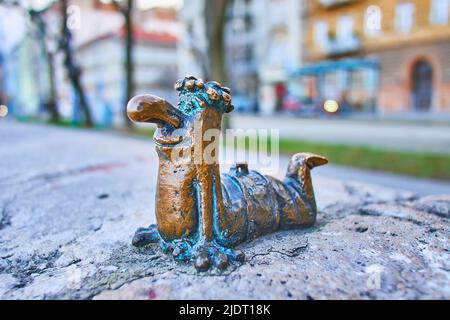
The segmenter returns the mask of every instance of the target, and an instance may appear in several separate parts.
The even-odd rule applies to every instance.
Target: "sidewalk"
[[[153,162],[157,161],[156,154],[153,150],[153,143],[149,137],[129,137],[121,134],[97,132],[83,130],[52,127],[11,122],[1,122],[0,127],[0,147],[0,165],[8,169],[0,171],[0,183],[11,179],[15,180],[26,179],[27,176],[48,171],[62,170],[68,165],[76,167],[78,163],[83,164],[90,159],[92,163],[101,162],[110,156],[127,159],[131,156],[149,159]],[[450,194],[450,182],[446,182],[398,175],[330,164],[314,170],[314,181],[316,188],[321,189],[328,179],[334,179],[367,183],[393,189],[413,192],[421,196],[436,194]],[[270,174],[283,178],[290,156],[280,155],[278,172]],[[227,170],[228,166],[223,166],[222,170]],[[235,152],[242,153],[242,149]],[[253,167],[250,169],[262,169]]]
[[[284,116],[265,117],[243,114],[236,114],[231,116],[231,128],[242,129],[278,129],[281,138],[285,138],[319,142],[361,145],[366,145],[384,149],[404,150],[428,152],[450,153],[450,125],[439,123],[423,123],[377,120],[323,119],[308,119]]]

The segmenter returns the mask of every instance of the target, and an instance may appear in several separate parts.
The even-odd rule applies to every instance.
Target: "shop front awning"
[[[291,77],[308,76],[315,76],[328,73],[333,72],[340,70],[349,71],[368,68],[371,69],[379,69],[379,62],[374,59],[362,59],[352,58],[354,59],[331,60],[323,61],[316,63],[304,66],[295,70],[291,73]]]

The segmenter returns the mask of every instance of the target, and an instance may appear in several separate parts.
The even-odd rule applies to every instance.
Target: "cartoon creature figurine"
[[[175,87],[179,94],[179,102],[176,108],[164,99],[151,95],[142,95],[134,97],[128,104],[127,111],[129,118],[136,122],[156,123],[158,127],[154,135],[154,140],[159,158],[159,168],[156,192],[156,215],[157,225],[138,229],[132,241],[134,246],[142,246],[152,243],[159,243],[165,252],[170,252],[177,260],[186,261],[193,260],[198,270],[208,270],[212,265],[220,269],[226,268],[230,262],[244,262],[244,253],[231,249],[238,245],[274,231],[308,227],[314,224],[317,212],[310,172],[314,167],[326,164],[327,158],[309,153],[299,153],[293,156],[289,163],[284,181],[249,170],[246,164],[235,164],[228,173],[220,174],[217,158],[218,139],[205,138],[211,129],[220,132],[222,115],[233,110],[229,88],[223,87],[218,82],[206,82],[191,76],[176,82]],[[212,159],[205,159],[207,154],[212,154]]]

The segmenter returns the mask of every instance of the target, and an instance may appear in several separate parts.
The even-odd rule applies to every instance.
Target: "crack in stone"
[[[249,261],[253,260],[255,257],[260,256],[267,256],[273,253],[277,253],[291,258],[296,257],[300,255],[302,251],[308,247],[308,240],[306,237],[306,243],[302,245],[290,248],[291,249],[281,250],[274,249],[274,246],[270,246],[266,252],[262,253],[256,253],[252,255],[249,259]]]
[[[11,224],[11,217],[7,209],[7,206],[5,205],[2,210],[0,214],[0,230],[4,229],[5,228]]]

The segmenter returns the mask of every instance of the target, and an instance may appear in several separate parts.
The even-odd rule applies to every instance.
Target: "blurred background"
[[[0,103],[8,113],[8,119],[25,122],[48,122],[56,125],[135,130],[139,133],[152,133],[132,126],[125,116],[125,104],[134,94],[153,93],[175,103],[177,99],[173,84],[176,79],[190,74],[209,80],[216,80],[231,88],[235,110],[225,125],[237,128],[272,128],[280,130],[280,152],[287,154],[303,150],[325,154],[335,164],[431,179],[450,181],[450,0],[130,0],[20,0],[14,1],[0,0]],[[348,171],[342,168],[331,173],[340,178],[371,175],[365,171]],[[411,180],[400,180],[405,187]]]

